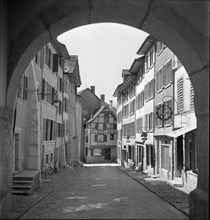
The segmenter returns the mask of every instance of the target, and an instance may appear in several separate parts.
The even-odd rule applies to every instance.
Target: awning
[[[171,137],[176,138],[191,131],[196,129],[196,126],[192,126],[194,127],[184,127],[180,129],[173,131],[165,135]]]

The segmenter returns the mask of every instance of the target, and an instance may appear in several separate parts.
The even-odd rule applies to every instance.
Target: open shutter
[[[107,142],[107,135],[104,135],[104,142]]]
[[[53,72],[58,72],[58,54],[53,54]]]

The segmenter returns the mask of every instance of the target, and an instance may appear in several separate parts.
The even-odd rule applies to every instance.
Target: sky
[[[95,94],[100,98],[101,93],[105,95],[105,100],[108,104],[110,100],[113,100],[113,105],[116,106],[117,98],[112,96],[118,85],[123,82],[122,75],[122,69],[130,69],[130,68],[134,60],[139,57],[136,53],[145,39],[148,35],[147,33],[135,28],[125,25],[113,23],[99,23],[95,24],[85,25],[70,30],[57,37],[58,41],[64,44],[68,51],[69,55],[77,55],[78,57],[80,74],[82,85],[78,89],[78,91],[82,90],[91,86],[95,86]]]

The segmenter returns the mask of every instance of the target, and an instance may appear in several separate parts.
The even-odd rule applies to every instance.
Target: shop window
[[[102,149],[92,149],[92,156],[97,157],[101,157],[102,155]]]

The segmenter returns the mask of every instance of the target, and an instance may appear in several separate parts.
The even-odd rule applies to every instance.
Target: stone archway
[[[58,35],[72,28],[92,23],[107,22],[112,22],[130,25],[149,33],[167,45],[179,58],[184,65],[192,81],[195,93],[195,108],[197,119],[197,126],[198,162],[199,175],[198,180],[198,188],[190,194],[190,214],[192,218],[207,218],[208,214],[209,155],[208,120],[209,116],[208,95],[209,64],[208,53],[208,1],[195,1],[191,2],[187,1],[137,1],[121,0],[119,1],[103,0],[41,1],[25,1],[2,1],[5,3],[1,7],[9,11],[2,16],[9,28],[3,26],[5,32],[1,37],[4,43],[9,45],[9,51],[6,46],[2,46],[5,57],[8,57],[8,66],[6,65],[7,59],[3,60],[1,76],[7,82],[7,86],[2,86],[1,105],[0,113],[1,119],[1,129],[4,131],[1,134],[1,152],[5,153],[5,157],[1,158],[0,168],[1,182],[0,180],[2,198],[1,199],[1,209],[3,210],[9,202],[11,174],[9,162],[11,158],[12,134],[12,121],[16,90],[22,75],[27,65],[37,51],[52,39],[56,39]],[[0,215],[4,215],[3,211]]]

